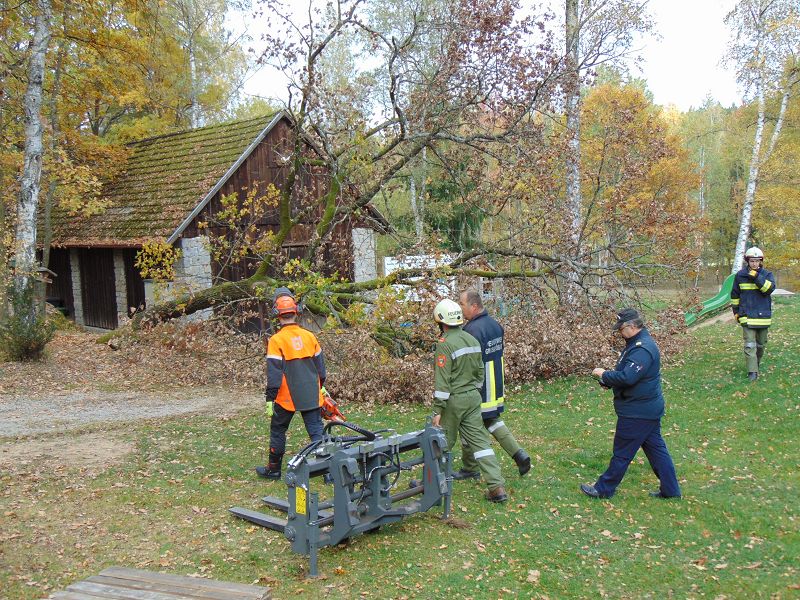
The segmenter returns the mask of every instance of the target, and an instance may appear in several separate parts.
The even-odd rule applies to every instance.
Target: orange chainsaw
[[[337,403],[331,396],[324,386],[321,389],[323,396],[323,404],[321,407],[321,414],[324,419],[330,421],[346,421],[346,418],[340,410]]]

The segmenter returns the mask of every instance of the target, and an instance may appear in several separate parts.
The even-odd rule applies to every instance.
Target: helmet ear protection
[[[299,315],[303,312],[303,307],[302,303],[296,301],[294,296],[288,288],[282,287],[276,289],[273,298],[273,303],[271,313],[274,318],[288,314],[294,314]]]

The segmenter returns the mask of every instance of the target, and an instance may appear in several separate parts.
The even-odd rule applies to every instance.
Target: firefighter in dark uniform
[[[507,498],[499,464],[492,448],[490,438],[482,423],[480,412],[481,399],[479,391],[483,381],[484,369],[481,357],[481,347],[476,339],[462,330],[463,314],[458,304],[446,298],[438,303],[434,310],[434,319],[439,324],[442,335],[435,348],[435,380],[433,425],[443,429],[450,449],[454,447],[460,434],[466,443],[466,451],[471,453],[487,484],[487,499],[493,502],[505,502]]]
[[[773,274],[763,267],[764,254],[758,247],[750,247],[745,254],[745,266],[736,273],[731,293],[731,305],[735,319],[742,327],[744,342],[744,351],[749,380],[754,382],[758,377],[760,364],[768,338],[768,329],[771,324],[771,296],[777,286]]]
[[[610,498],[623,478],[629,465],[640,447],[644,450],[652,469],[660,481],[660,489],[649,494],[654,497],[665,498],[679,498],[681,494],[673,462],[661,433],[661,418],[664,414],[665,404],[661,386],[659,349],[643,323],[637,311],[633,309],[624,309],[619,313],[615,328],[626,341],[626,345],[616,365],[615,370],[594,369],[591,374],[599,380],[602,386],[613,389],[615,410],[618,417],[613,445],[613,456],[607,469],[593,485],[581,483],[580,490],[593,498]]]
[[[308,434],[312,442],[323,438],[323,425],[320,409],[325,401],[321,389],[326,377],[325,361],[319,344],[314,334],[300,326],[296,321],[300,308],[288,288],[277,288],[273,302],[273,315],[279,320],[280,330],[268,339],[267,352],[266,414],[270,419],[270,437],[269,460],[268,465],[256,467],[257,474],[261,477],[276,480],[281,479],[281,469],[286,443],[286,433],[296,411],[300,411]]]
[[[467,322],[462,329],[477,339],[481,347],[485,373],[484,382],[481,388],[481,416],[485,428],[499,443],[504,450],[516,463],[521,476],[529,472],[531,467],[531,459],[527,452],[521,447],[503,421],[499,418],[505,407],[504,400],[504,364],[503,360],[504,342],[504,331],[501,325],[486,312],[479,292],[472,290],[462,291],[459,297],[459,304]],[[454,479],[478,478],[480,475],[477,464],[469,452],[464,451],[462,457],[462,468],[454,474]]]

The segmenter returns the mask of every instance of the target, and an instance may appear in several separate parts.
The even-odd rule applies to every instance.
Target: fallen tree
[[[648,155],[625,170],[625,157],[611,161],[600,155],[594,195],[588,200],[581,247],[572,240],[572,215],[563,196],[563,151],[565,136],[558,119],[564,59],[554,48],[545,18],[518,18],[516,1],[468,0],[451,3],[401,3],[390,17],[375,2],[361,0],[337,5],[337,10],[310,16],[307,23],[296,22],[272,3],[267,8],[277,26],[262,59],[287,72],[291,97],[286,109],[294,124],[291,149],[283,159],[286,174],[274,200],[280,223],[255,256],[259,264],[250,278],[224,283],[152,307],[134,319],[136,326],[242,301],[268,299],[276,287],[288,285],[313,312],[347,323],[347,308],[356,302],[371,303],[375,292],[396,286],[429,287],[436,278],[455,277],[467,282],[476,278],[529,280],[560,302],[569,284],[571,303],[580,289],[589,306],[595,297],[612,303],[617,295],[636,295],[636,281],[686,270],[688,222],[665,228],[663,194],[672,184],[658,169],[672,148]],[[323,249],[337,223],[358,214],[375,199],[401,195],[422,160],[429,179],[436,174],[439,211],[456,206],[446,225],[455,231],[444,231],[437,220],[426,245],[399,239],[399,247],[413,253],[440,252],[444,246],[452,258],[434,269],[403,269],[367,282],[351,283],[324,276]],[[285,269],[291,263],[283,247],[298,225],[312,229],[300,272]],[[305,184],[311,175],[323,172],[328,183],[317,190]],[[608,163],[629,180],[610,180],[600,169]],[[476,243],[463,229],[488,224]],[[419,219],[423,197],[412,196]],[[614,190],[637,190],[629,196],[614,195]],[[369,55],[369,70],[360,59]],[[682,204],[676,214],[687,214]]]

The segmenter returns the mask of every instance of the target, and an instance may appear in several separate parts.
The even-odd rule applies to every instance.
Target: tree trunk
[[[420,200],[418,198],[416,182],[416,174],[412,171],[409,184],[409,193],[412,212],[414,220],[415,227],[416,243],[421,243],[423,235],[423,214]]]
[[[271,288],[275,287],[271,280],[262,276],[255,275],[247,279],[235,282],[228,282],[210,287],[189,295],[185,295],[177,299],[165,302],[149,308],[142,313],[138,313],[133,317],[132,326],[137,329],[144,323],[153,323],[192,314],[198,311],[238,301],[260,297],[265,297],[257,293],[257,288],[261,285],[268,287],[271,295]]]
[[[731,272],[736,273],[743,265],[746,243],[750,235],[753,210],[760,168],[770,157],[776,145],[781,132],[791,90],[796,83],[790,77],[783,92],[779,112],[767,150],[762,157],[761,153],[766,115],[766,107],[763,80],[760,76],[756,83],[758,106],[758,115],[754,143],[749,170],[748,179],[733,262]]]
[[[28,71],[28,83],[24,99],[25,125],[25,138],[24,163],[17,209],[17,217],[15,253],[15,309],[20,311],[20,317],[31,324],[36,318],[36,306],[33,300],[33,284],[36,267],[36,243],[37,211],[39,200],[43,147],[43,128],[41,114],[42,93],[46,54],[51,34],[50,27],[52,18],[50,0],[39,0],[39,13],[36,18],[35,29]]]
[[[763,87],[759,77],[756,92],[757,96],[758,112],[755,137],[752,151],[747,184],[740,220],[740,224],[732,266],[732,273],[736,273],[742,267],[746,243],[749,238],[754,200],[761,159],[760,152],[762,143],[765,117],[765,101]]]
[[[581,108],[580,95],[580,79],[579,46],[580,35],[579,14],[579,0],[566,0],[566,11],[565,26],[566,48],[565,108],[567,144],[565,161],[566,175],[566,202],[570,241],[572,246],[571,256],[577,260],[581,252],[581,239],[582,207],[580,161],[581,157],[580,138],[581,131],[580,112]],[[580,289],[577,272],[570,271],[565,298],[569,304],[574,304],[577,300]]]
[[[566,56],[567,60],[566,99],[565,109],[566,113],[567,143],[566,166],[566,195],[570,221],[570,235],[576,257],[580,252],[581,207],[580,154],[580,100],[579,41],[580,37],[578,17],[578,0],[566,0]]]
[[[699,170],[701,175],[698,200],[700,216],[704,217],[706,208],[705,191],[706,180],[705,167],[705,148],[703,144],[700,149]],[[697,264],[694,282],[694,288],[698,287],[700,282],[703,263],[702,260],[704,245],[703,236],[698,232],[696,239],[697,248],[700,248],[696,263]],[[712,122],[713,124],[713,115]]]
[[[190,37],[187,50],[189,55],[190,77],[190,125],[192,129],[198,127],[199,119],[198,99],[197,88],[197,81],[195,47],[193,37]]]
[[[6,208],[4,199],[0,199],[0,326],[5,324],[7,316],[7,292],[8,274],[7,251],[5,239],[7,229],[6,218]]]
[[[49,103],[49,118],[51,130],[49,147],[51,159],[55,165],[55,156],[60,136],[60,131],[58,115],[58,101],[65,49],[66,35],[59,45]],[[41,239],[42,256],[41,265],[48,269],[52,239],[52,224],[51,219],[57,185],[57,179],[51,166],[49,175],[48,188],[43,209]],[[46,282],[37,280],[37,290],[36,294],[39,304],[39,309],[43,315],[47,296],[46,289]],[[66,29],[67,14],[69,2],[65,2],[63,20]]]

